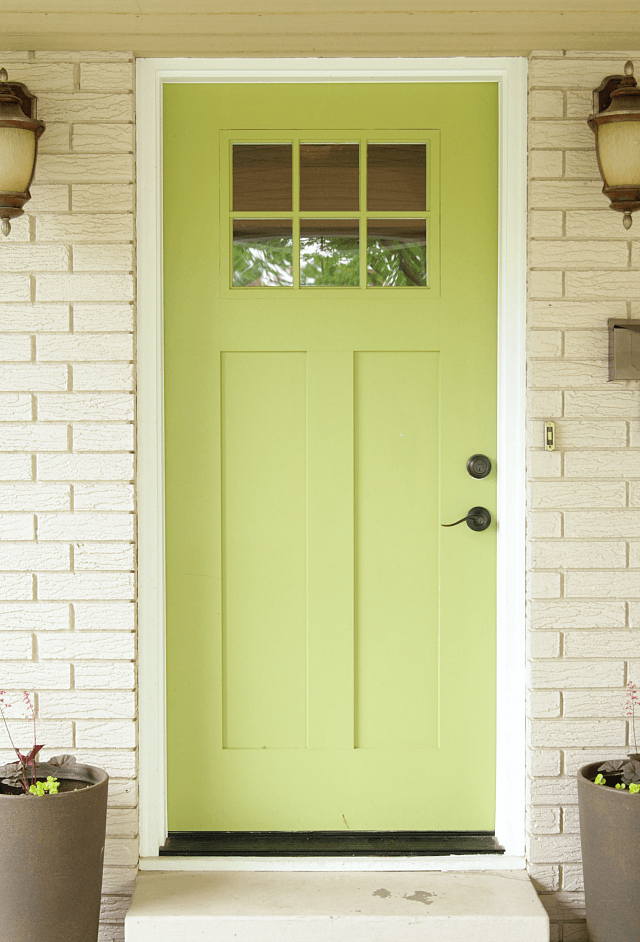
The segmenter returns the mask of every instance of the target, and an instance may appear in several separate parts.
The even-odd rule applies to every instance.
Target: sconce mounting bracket
[[[0,85],[5,89],[9,90],[11,94],[19,100],[21,109],[28,118],[32,120],[37,119],[37,97],[30,92],[25,84],[12,82],[5,82]]]
[[[611,105],[611,94],[615,91],[624,83],[627,76],[623,75],[611,75],[604,78],[600,85],[593,91],[593,114],[599,114]]]

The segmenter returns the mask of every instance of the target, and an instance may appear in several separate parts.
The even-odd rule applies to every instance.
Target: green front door
[[[495,512],[495,473],[480,481],[467,474],[466,461],[474,452],[496,457],[497,86],[492,84],[296,84],[168,85],[164,93],[164,232],[169,826],[171,830],[492,830],[495,816],[495,525],[476,533],[463,524],[443,530],[478,504]]]

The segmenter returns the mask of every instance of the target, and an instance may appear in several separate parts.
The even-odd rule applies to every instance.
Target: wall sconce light
[[[604,182],[603,192],[610,200],[612,209],[624,213],[623,222],[626,229],[631,228],[633,212],[640,208],[640,90],[633,75],[634,67],[631,61],[626,62],[623,75],[607,76],[593,94],[593,113],[587,121],[596,136],[596,150],[600,173]]]
[[[35,171],[38,140],[46,126],[35,117],[37,100],[22,83],[9,83],[7,71],[3,67],[0,71],[0,230],[5,237],[11,230],[10,220],[23,214],[23,206],[30,198],[29,190]]]

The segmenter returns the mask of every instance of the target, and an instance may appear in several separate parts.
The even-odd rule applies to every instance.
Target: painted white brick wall
[[[41,140],[37,174],[25,215],[13,223],[10,238],[0,240],[0,684],[19,699],[25,686],[33,695],[39,711],[39,739],[45,743],[45,755],[71,750],[80,760],[103,766],[111,775],[104,894],[100,942],[122,942],[124,918],[136,872],[137,836],[135,658],[134,435],[134,64],[130,55],[118,53],[10,53],[0,53],[11,80],[23,81],[38,98],[38,114],[48,127]],[[17,721],[16,738],[25,746],[29,741],[29,723]],[[0,761],[12,759],[6,742],[0,740]]]
[[[575,775],[581,765],[606,757],[623,756],[629,748],[629,727],[623,712],[625,683],[640,677],[640,586],[640,501],[640,388],[633,382],[608,383],[607,317],[640,318],[640,237],[637,218],[631,230],[623,229],[621,215],[609,210],[597,169],[593,134],[585,123],[591,109],[591,92],[607,74],[620,74],[628,57],[640,64],[640,52],[619,53],[534,53],[530,60],[529,128],[528,481],[529,504],[527,550],[528,565],[529,761],[528,825],[530,870],[552,919],[552,940],[586,941]],[[544,452],[543,420],[556,422],[557,451]]]
[[[120,53],[10,53],[0,55],[12,78],[26,82],[39,99],[39,116],[47,123],[31,202],[0,247],[0,685],[19,693],[28,685],[40,710],[40,733],[49,750],[73,750],[80,758],[106,767],[111,774],[109,832],[100,942],[122,942],[122,923],[135,877],[137,838],[134,571],[134,296],[133,61]],[[640,505],[640,427],[637,384],[607,385],[607,317],[640,317],[640,235],[625,231],[601,194],[591,134],[585,123],[591,104],[590,92],[605,74],[620,72],[628,54],[552,53],[532,54],[530,71],[528,531],[529,781],[528,814],[530,871],[551,914],[553,942],[583,942],[585,935],[574,774],[583,763],[627,751],[629,731],[622,710],[624,682],[640,677]],[[550,455],[543,450],[542,422],[555,419],[559,449]],[[18,720],[17,736],[28,741],[29,724]],[[2,744],[0,758],[12,758]]]

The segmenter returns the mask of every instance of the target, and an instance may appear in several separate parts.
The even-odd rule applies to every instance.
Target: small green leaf
[[[626,788],[626,784],[624,783],[617,783],[615,786],[615,788],[621,790],[625,790]]]
[[[629,792],[632,794],[636,794],[640,792],[640,785],[636,783],[631,783],[629,786]]]
[[[30,785],[29,789],[29,793],[38,796],[43,796],[47,789],[46,783],[39,781],[34,784]]]
[[[600,773],[598,773],[595,778],[594,783],[598,785],[604,785],[606,784],[606,780],[604,776]]]

